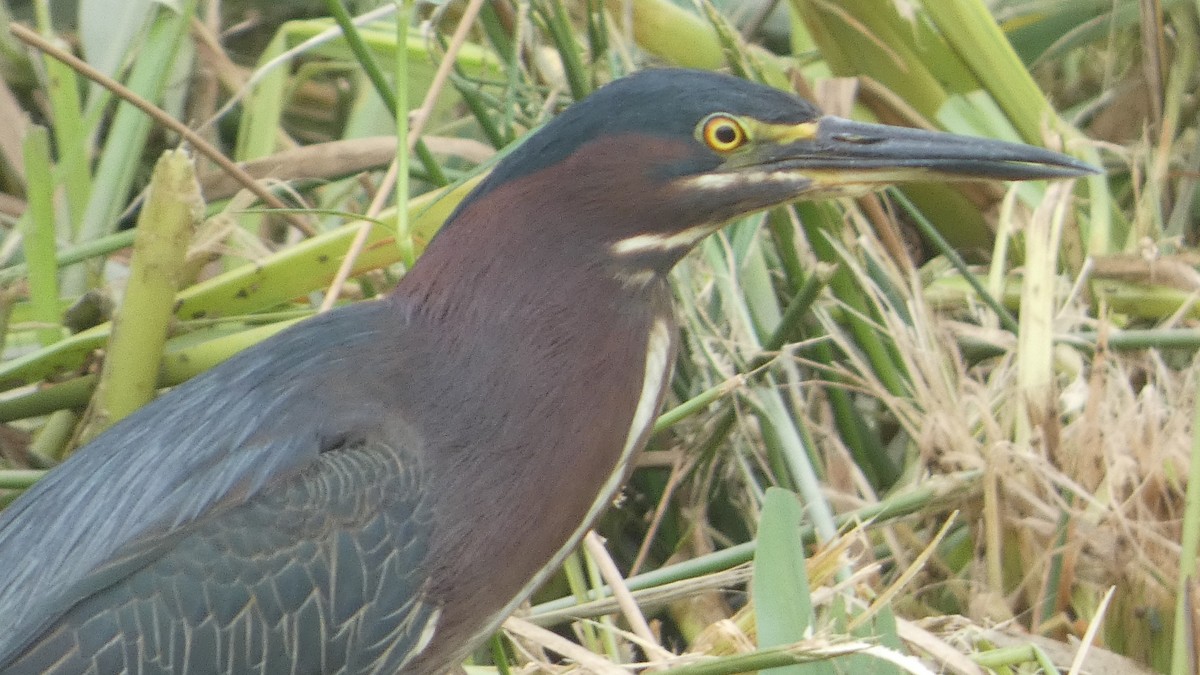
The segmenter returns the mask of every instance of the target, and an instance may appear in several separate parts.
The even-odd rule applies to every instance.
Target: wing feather
[[[426,539],[433,526],[429,506],[423,499],[417,465],[396,460],[404,454],[378,444],[367,443],[323,454],[311,468],[239,505],[193,522],[175,542],[121,581],[84,598],[58,617],[4,673],[169,672],[185,654],[188,673],[266,673],[279,672],[285,663],[296,666],[296,672],[395,672],[416,655],[424,640],[426,622],[438,609],[424,598]],[[377,532],[388,533],[378,542]]]
[[[183,385],[118,423],[48,475],[0,515],[0,615],[8,629],[0,632],[0,668],[37,641],[48,648],[62,633],[47,630],[84,615],[75,613],[99,597],[125,602],[119,620],[152,624],[156,638],[144,641],[164,670],[177,670],[224,638],[235,624],[244,645],[259,640],[264,654],[276,644],[239,624],[248,613],[225,587],[241,583],[253,589],[254,614],[275,617],[273,630],[299,646],[297,621],[345,619],[350,601],[338,595],[336,609],[319,595],[330,587],[329,546],[338,544],[338,566],[360,555],[360,563],[388,545],[387,532],[405,531],[411,539],[427,535],[419,504],[396,500],[397,511],[385,520],[360,519],[356,525],[371,535],[358,544],[335,537],[325,542],[305,539],[330,528],[330,519],[357,512],[366,493],[381,504],[382,485],[371,480],[359,463],[367,456],[390,462],[389,489],[419,490],[421,440],[388,401],[405,383],[384,378],[373,384],[354,381],[363,364],[390,354],[396,372],[404,372],[405,337],[394,306],[382,302],[356,304],[299,324]],[[196,603],[188,575],[212,581],[202,604]],[[80,623],[78,640],[104,640],[105,630],[88,631]],[[210,564],[228,555],[230,566]],[[395,564],[414,564],[415,553]]]

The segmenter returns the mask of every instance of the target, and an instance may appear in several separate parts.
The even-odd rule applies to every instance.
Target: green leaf
[[[89,63],[111,77],[116,77],[117,73],[138,36],[143,32],[156,4],[155,0],[82,0],[79,5],[79,31],[84,53]],[[177,13],[180,9],[177,3],[158,3],[171,6]]]
[[[759,649],[765,649],[790,644],[812,636],[814,617],[801,534],[801,524],[804,515],[795,493],[772,486],[766,493],[759,527],[757,551],[754,560],[754,573],[751,589],[755,610]],[[772,670],[781,675],[833,675],[836,671],[828,661],[788,666]]]

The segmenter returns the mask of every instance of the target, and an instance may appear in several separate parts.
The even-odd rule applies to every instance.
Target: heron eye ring
[[[741,124],[736,120],[725,115],[718,114],[712,116],[703,122],[701,132],[702,141],[711,149],[718,152],[729,152],[743,145],[747,140],[747,135]]]

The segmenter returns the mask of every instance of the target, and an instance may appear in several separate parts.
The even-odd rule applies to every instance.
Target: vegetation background
[[[1197,82],[1200,1],[1192,0],[478,0],[426,3],[217,0],[0,1],[0,184],[1,486],[9,500],[75,447],[166,388],[326,306],[373,297],[389,288],[496,156],[562,108],[613,77],[657,64],[719,69],[802,93],[832,113],[1060,148],[1106,169],[1104,176],[1053,184],[913,185],[860,199],[798,204],[735,224],[704,243],[674,275],[685,333],[668,408],[622,499],[582,549],[476,662],[480,672],[583,668],[591,672],[735,673],[782,666],[795,673],[1198,672],[1196,555],[1200,529],[1196,448],[1198,315]]]

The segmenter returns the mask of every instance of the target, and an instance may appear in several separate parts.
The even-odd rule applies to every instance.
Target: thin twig
[[[218,111],[200,127],[203,128],[213,124],[230,111],[249,94],[251,90],[273,70],[288,64],[298,56],[335,39],[342,34],[340,27],[335,26],[322,31],[271,59],[257,68],[253,73]],[[387,4],[361,15],[353,19],[354,25],[359,26],[384,18],[397,10],[394,4]]]
[[[56,46],[34,31],[18,23],[9,23],[11,33],[26,44],[65,64],[78,72],[84,77],[111,91],[117,96],[146,114],[159,124],[178,134],[199,153],[227,172],[270,207],[283,211],[289,210],[288,206],[219,150],[190,128],[119,82],[96,69],[72,54]],[[297,229],[307,236],[314,236],[318,233],[310,224],[295,214],[283,213],[284,217]]]
[[[407,152],[411,153],[417,140],[423,132],[435,103],[443,88],[458,52],[464,43],[471,27],[483,4],[483,0],[472,0],[465,9],[445,54],[435,74],[422,104],[412,115],[412,124],[408,139]],[[390,197],[392,187],[396,184],[397,162],[393,161],[383,179],[366,213],[366,218],[361,225],[324,297],[319,311],[324,312],[332,307],[343,285],[349,277],[357,258],[365,246],[370,229]],[[406,208],[407,195],[399,195],[397,208]],[[404,44],[396,48],[407,48]],[[407,114],[405,110],[397,114]]]
[[[575,661],[588,672],[604,675],[630,675],[630,671],[620,667],[578,645],[552,632],[517,617],[509,617],[503,624],[504,629],[516,637],[532,641],[543,647]]]
[[[653,644],[658,652],[654,658],[671,659],[674,655],[658,646],[658,642],[647,622],[615,563],[609,555],[600,537],[593,531],[589,531],[584,540],[584,545],[599,569],[602,576],[612,592],[633,633],[646,643],[643,647],[651,652]]]

